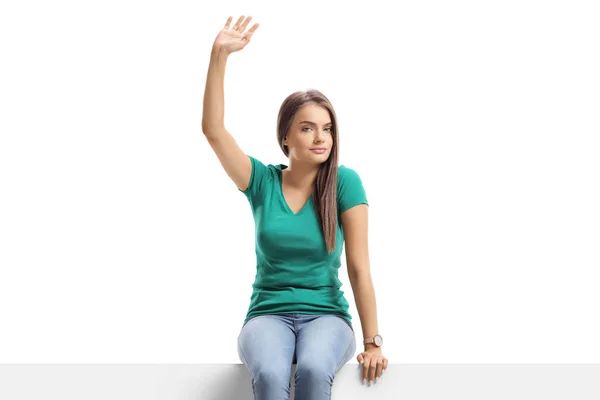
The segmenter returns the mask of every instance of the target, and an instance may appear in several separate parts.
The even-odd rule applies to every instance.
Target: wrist
[[[364,344],[364,351],[375,349],[381,349],[381,346],[378,346],[373,343],[366,343],[368,344]]]
[[[223,58],[227,58],[229,55],[229,54],[226,50],[221,47],[215,46],[213,46],[211,52],[211,57]]]
[[[363,339],[363,345],[364,345],[366,349],[368,345],[371,348],[375,347],[379,347],[383,345],[383,339],[381,335],[380,334],[376,334],[372,337],[370,337]]]

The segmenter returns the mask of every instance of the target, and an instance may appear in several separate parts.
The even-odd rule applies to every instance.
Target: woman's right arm
[[[241,35],[251,18],[250,17],[242,23],[243,15],[230,31],[229,27],[231,16],[215,41],[211,53],[204,96],[202,124],[202,130],[208,142],[214,151],[226,173],[240,190],[245,190],[248,186],[252,170],[250,158],[241,149],[231,134],[224,127],[224,78],[227,59],[232,52],[240,50],[245,47],[259,24],[255,24],[246,34]]]
[[[242,150],[234,138],[226,129],[224,125],[224,76],[228,54],[218,49],[213,49],[210,60],[204,97],[202,128],[203,133],[217,156],[222,166],[227,174],[240,190],[245,190],[248,185],[251,173],[251,162],[249,158]]]

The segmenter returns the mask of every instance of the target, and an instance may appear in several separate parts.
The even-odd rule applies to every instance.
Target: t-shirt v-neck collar
[[[308,199],[299,211],[296,213],[292,210],[287,202],[283,193],[283,186],[282,177],[283,175],[282,170],[288,168],[288,166],[284,164],[279,164],[277,169],[278,173],[278,189],[280,199],[283,203],[284,207],[289,214],[296,216],[300,215],[309,205],[312,201],[312,194]]]

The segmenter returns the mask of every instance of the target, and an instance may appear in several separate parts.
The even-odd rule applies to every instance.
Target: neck
[[[284,170],[286,175],[286,185],[299,189],[312,190],[313,185],[319,170],[320,164],[315,165],[313,164],[305,164],[295,163],[290,159],[290,165]]]

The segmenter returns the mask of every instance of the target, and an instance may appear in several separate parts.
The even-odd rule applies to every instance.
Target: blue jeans
[[[356,350],[356,342],[354,330],[349,322],[341,316],[330,314],[311,315],[307,314],[270,314],[253,317],[244,324],[238,337],[238,355],[250,373],[255,400],[288,400],[290,396],[290,385],[292,364],[296,363],[294,399],[299,400],[331,400],[331,389],[336,372],[353,357]]]

